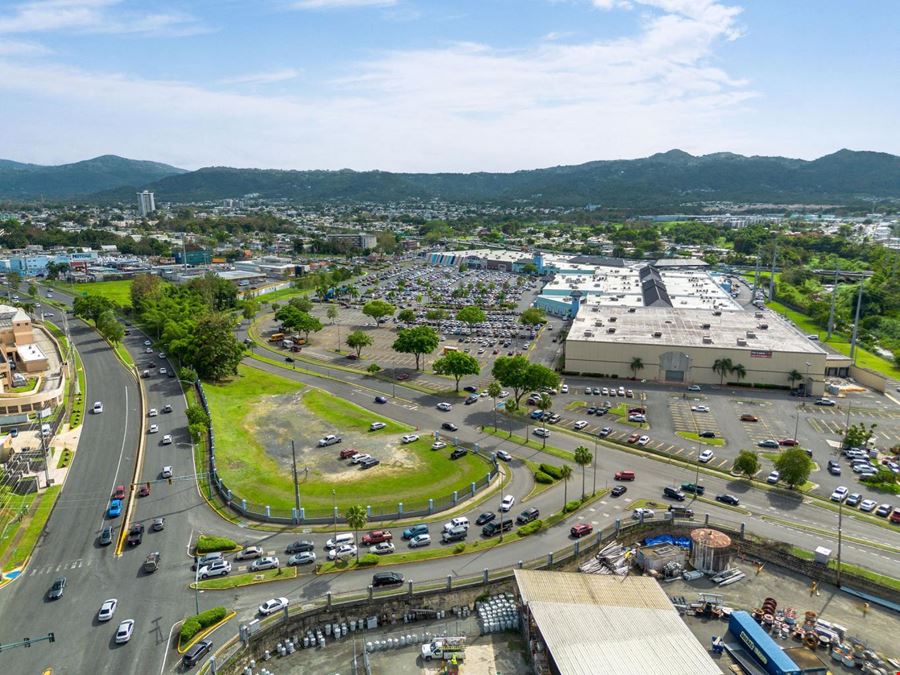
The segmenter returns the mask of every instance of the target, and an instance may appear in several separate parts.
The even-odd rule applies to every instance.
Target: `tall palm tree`
[[[793,369],[787,374],[787,378],[789,381],[791,389],[795,388],[794,387],[794,383],[803,378],[803,376],[797,369]]]
[[[592,455],[589,449],[583,446],[578,446],[574,452],[574,460],[582,469],[582,500],[586,497],[585,489],[585,483],[586,465],[590,464],[592,460]]]
[[[542,393],[539,402],[538,407],[545,415],[552,407],[553,403],[552,399],[548,393]],[[542,448],[546,448],[546,435],[542,435]],[[543,425],[545,422],[542,415],[541,421]]]
[[[366,527],[367,521],[367,510],[362,504],[351,505],[346,509],[345,516],[347,523],[354,531],[354,538],[358,540],[358,531]],[[356,555],[357,563],[359,563],[359,545],[357,545],[357,550]]]
[[[739,382],[746,377],[747,371],[744,365],[739,363],[732,366],[732,372],[737,380]]]
[[[642,359],[639,357],[633,357],[630,364],[630,368],[633,374],[633,379],[636,379],[637,372],[643,369],[644,365]]]
[[[713,364],[712,368],[716,373],[720,375],[720,385],[724,383],[724,377],[733,371],[733,364],[730,358],[724,358],[722,359],[717,359]]]
[[[502,391],[501,386],[495,379],[488,384],[487,391],[493,402],[494,425],[495,431],[497,428],[497,407],[496,400]]]
[[[567,486],[569,478],[573,475],[572,467],[567,464],[563,464],[560,470],[560,476],[564,483],[564,500],[563,513],[565,510],[565,506],[567,503]]]

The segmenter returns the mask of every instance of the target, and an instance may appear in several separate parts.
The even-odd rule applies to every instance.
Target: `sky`
[[[504,171],[646,156],[677,147],[693,154],[720,152],[814,158],[845,148],[900,153],[900,51],[895,34],[900,21],[899,0],[210,0],[0,0],[0,158],[55,165],[107,154],[164,162],[188,169],[210,166],[408,171]]]

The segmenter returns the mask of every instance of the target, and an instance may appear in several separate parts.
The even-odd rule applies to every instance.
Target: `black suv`
[[[297,541],[290,544],[286,547],[285,552],[287,555],[303,552],[313,551],[315,547],[314,543],[310,541],[302,540],[301,541]]]
[[[528,523],[538,518],[539,516],[539,511],[536,507],[532,507],[525,510],[519,514],[516,520],[517,524],[523,525]]]
[[[132,525],[127,536],[127,544],[130,546],[135,546],[141,544],[145,528],[142,523]]]
[[[213,643],[209,640],[201,640],[191,647],[183,656],[182,663],[185,669],[191,668],[197,664],[203,656],[207,654],[211,649]]]
[[[665,487],[663,491],[663,496],[668,497],[674,499],[678,501],[685,501],[685,494],[679,490],[675,488],[671,487]]]
[[[447,430],[453,432],[458,430],[458,427],[454,424],[450,422],[444,422],[441,426],[442,429]]]
[[[739,506],[739,498],[730,494],[720,494],[715,497],[716,501],[735,506]]]
[[[402,584],[404,579],[403,575],[398,572],[381,572],[373,574],[372,585],[374,587],[390,586]]]
[[[467,448],[458,447],[453,450],[450,456],[450,459],[454,460],[465,456],[468,452]]]
[[[500,533],[501,531],[506,532],[512,530],[514,524],[512,520],[503,520],[501,529],[501,523],[496,521],[488,523],[486,526],[482,528],[482,535],[485,537],[491,537]]]

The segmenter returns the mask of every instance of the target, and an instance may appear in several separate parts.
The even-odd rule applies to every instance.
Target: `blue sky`
[[[167,162],[190,169],[211,165],[255,167],[435,171],[511,170],[646,155],[676,147],[697,154],[722,151],[813,158],[844,148],[900,153],[898,126],[900,53],[896,40],[900,2],[885,0],[444,0],[0,0],[0,157],[52,165],[108,153]]]

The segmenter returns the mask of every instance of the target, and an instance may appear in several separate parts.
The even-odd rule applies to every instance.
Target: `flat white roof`
[[[43,360],[47,358],[41,349],[35,344],[25,344],[23,345],[17,345],[16,350],[20,360],[23,362],[27,362],[39,360]]]
[[[601,575],[529,570],[514,570],[518,587],[554,662],[563,675],[593,675],[598,672],[619,675],[718,675],[722,672],[681,618],[656,580],[648,577]]]

